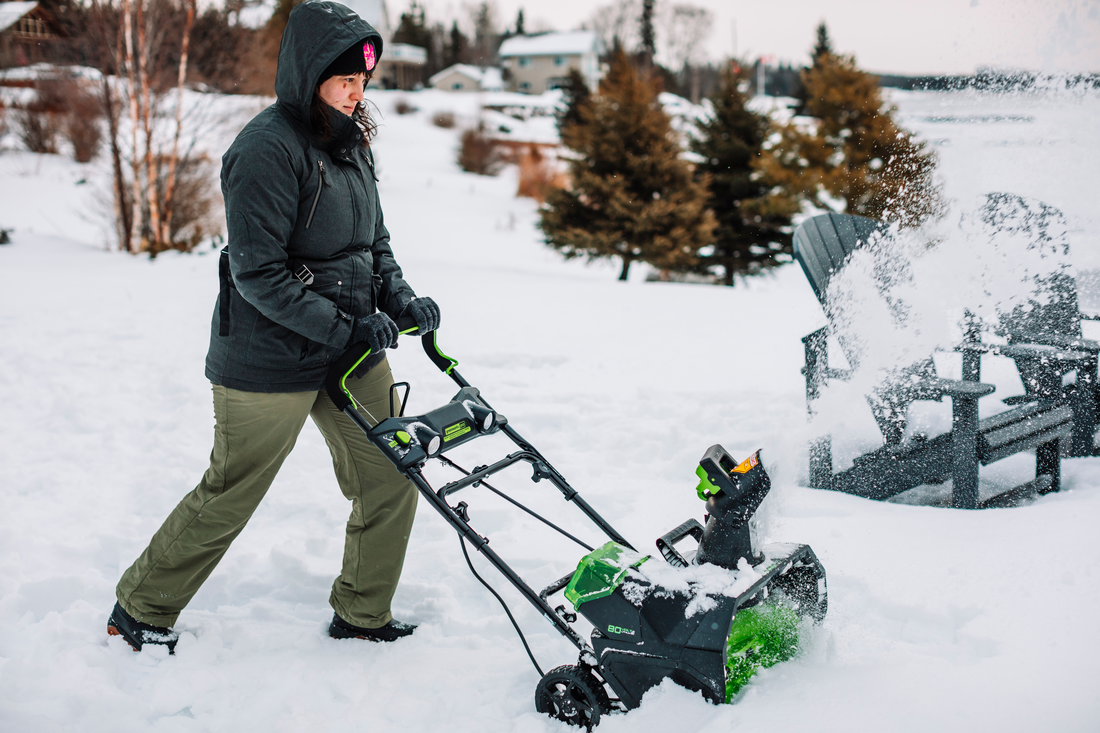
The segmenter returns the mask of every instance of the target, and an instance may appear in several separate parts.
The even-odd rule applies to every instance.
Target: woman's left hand
[[[404,312],[415,320],[419,333],[423,334],[436,330],[440,324],[440,311],[438,306],[431,298],[423,297],[416,297],[405,306]]]

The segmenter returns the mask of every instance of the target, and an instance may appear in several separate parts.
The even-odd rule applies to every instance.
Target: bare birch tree
[[[661,26],[664,30],[662,37],[663,54],[667,60],[669,69],[680,76],[681,88],[690,86],[692,103],[699,103],[699,79],[696,64],[706,56],[703,44],[711,32],[714,20],[711,12],[704,8],[688,4],[677,4],[663,8],[662,13]]]
[[[153,255],[168,248],[187,248],[187,242],[176,241],[180,224],[176,199],[183,188],[192,194],[211,188],[189,180],[185,185],[180,176],[199,176],[191,155],[198,129],[189,130],[190,144],[184,147],[184,131],[188,125],[185,96],[192,32],[197,11],[196,0],[92,0],[102,30],[97,35],[105,41],[112,27],[117,29],[112,44],[102,44],[115,50],[102,66],[117,71],[114,81],[105,76],[101,92],[107,113],[113,164],[116,224],[121,248],[131,252],[147,252]],[[187,212],[206,212],[210,207],[187,204]],[[174,96],[174,105],[167,102]]]

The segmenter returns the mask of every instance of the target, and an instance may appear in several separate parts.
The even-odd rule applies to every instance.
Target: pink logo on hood
[[[375,50],[373,44],[369,41],[364,44],[363,49],[364,58],[366,70],[369,72],[374,69],[376,62]]]

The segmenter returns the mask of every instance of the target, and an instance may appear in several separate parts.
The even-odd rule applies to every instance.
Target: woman
[[[108,634],[121,635],[135,650],[150,642],[174,648],[178,635],[170,628],[251,516],[293,446],[308,414],[329,444],[340,489],[352,503],[341,573],[331,589],[331,637],[391,641],[412,633],[414,626],[393,620],[389,606],[399,578],[416,504],[417,492],[335,407],[322,387],[329,363],[352,343],[367,342],[373,353],[348,382],[357,401],[373,416],[389,415],[389,389],[393,381],[384,350],[397,344],[396,317],[410,315],[423,333],[439,326],[439,311],[432,299],[415,297],[394,258],[381,212],[369,141],[375,129],[363,103],[363,91],[382,49],[381,35],[353,12],[336,2],[310,1],[293,8],[282,40],[276,79],[277,102],[251,120],[223,157],[222,178],[229,242],[222,258],[222,286],[213,320],[205,373],[213,384],[216,427],[210,466],[199,485],[181,501],[117,585],[117,603],[108,621]]]

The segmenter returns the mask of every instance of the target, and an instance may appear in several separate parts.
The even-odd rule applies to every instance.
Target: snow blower
[[[606,714],[638,708],[645,692],[667,678],[715,703],[729,702],[757,671],[794,656],[804,621],[820,622],[827,610],[825,571],[809,546],[793,544],[758,545],[753,517],[771,484],[758,452],[738,463],[718,444],[707,450],[697,469],[699,498],[706,502],[705,525],[691,518],[655,541],[662,560],[640,553],[572,488],[562,475],[496,411],[455,369],[458,362],[438,349],[435,331],[422,335],[423,348],[434,364],[461,387],[451,402],[421,415],[404,416],[410,386],[398,382],[391,392],[391,415],[380,419],[361,413],[344,382],[370,353],[366,344],[355,344],[332,365],[325,388],[334,402],[458,532],[462,551],[473,575],[500,601],[541,678],[535,690],[535,709],[557,719],[591,729]],[[462,489],[480,486],[487,489],[588,550],[574,571],[536,593],[472,527],[467,502],[451,505],[449,497]],[[543,672],[506,603],[473,567],[466,545],[470,543],[579,651],[579,661]],[[485,481],[518,462],[531,465],[533,482],[549,481],[610,539],[595,549]],[[492,464],[465,470],[444,455],[458,446],[491,433],[507,436],[518,449]],[[421,467],[434,458],[462,475],[436,490],[424,477]],[[579,613],[593,626],[589,642],[574,628]],[[681,553],[676,545],[690,537],[697,543],[696,551]],[[402,334],[416,333],[413,323],[397,322]],[[552,605],[551,598],[560,593],[573,606]]]

